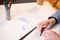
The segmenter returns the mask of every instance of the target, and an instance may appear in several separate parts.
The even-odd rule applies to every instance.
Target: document
[[[38,29],[35,29],[32,33],[27,36],[24,40],[45,40],[44,35],[43,33],[40,37],[40,31],[39,33]]]

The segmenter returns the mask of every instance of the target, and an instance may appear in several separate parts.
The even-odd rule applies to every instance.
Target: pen
[[[43,28],[40,33],[40,37],[41,36],[45,28]]]

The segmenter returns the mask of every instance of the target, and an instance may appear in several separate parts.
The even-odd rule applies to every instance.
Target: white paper
[[[36,28],[32,33],[27,36],[24,40],[45,40],[44,35],[43,33],[40,37],[40,33]]]

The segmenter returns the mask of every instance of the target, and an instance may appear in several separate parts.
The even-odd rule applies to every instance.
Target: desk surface
[[[6,11],[4,5],[0,5],[0,40],[18,40],[21,37],[34,27],[33,26],[35,26],[37,23],[45,19],[46,20],[47,18],[55,12],[57,11],[53,9],[48,2],[45,2],[44,5],[37,5],[35,2],[33,3],[12,4],[12,7],[11,7],[11,20],[10,21],[6,20]],[[24,29],[24,27],[27,29]],[[27,27],[25,27],[26,25]],[[24,21],[26,21],[24,22]],[[27,20],[26,20],[27,19]],[[32,24],[33,24],[33,25]],[[32,25],[32,26],[31,25]],[[25,31],[24,31],[25,30]]]

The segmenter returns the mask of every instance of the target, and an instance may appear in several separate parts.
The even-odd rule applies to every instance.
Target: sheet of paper
[[[43,33],[40,37],[40,33],[36,28],[32,33],[27,36],[24,40],[45,40],[44,35]]]
[[[30,18],[31,17],[19,16],[21,17],[17,17],[9,21],[5,20],[2,20],[0,23],[0,40],[19,40],[20,38],[21,37],[27,33],[28,32],[36,26],[32,25],[34,23],[34,19]]]
[[[35,21],[35,19],[30,17],[22,16],[21,17],[17,17],[17,21],[15,22],[18,22],[20,25],[21,26],[20,31],[20,38],[19,39],[31,30],[36,26],[35,23],[34,19]]]
[[[51,30],[55,32],[59,35],[60,35],[60,24],[58,24],[54,26]]]

